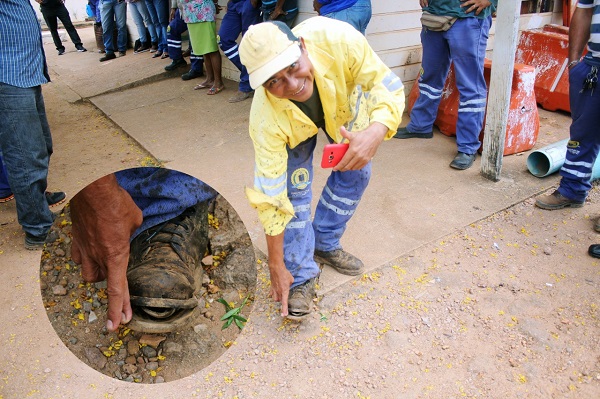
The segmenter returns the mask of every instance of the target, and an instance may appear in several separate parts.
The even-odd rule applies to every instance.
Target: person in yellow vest
[[[343,249],[339,241],[367,186],[371,173],[371,160],[381,143],[395,134],[404,110],[404,88],[402,82],[377,56],[362,34],[347,23],[322,17],[315,17],[302,22],[292,30],[284,22],[272,21],[250,26],[240,44],[240,56],[249,73],[250,85],[255,91],[250,113],[249,130],[255,148],[255,166],[254,187],[245,189],[251,205],[257,209],[266,234],[271,282],[271,297],[282,304],[281,316],[300,319],[311,312],[315,289],[315,282],[320,272],[317,262],[330,265],[338,272],[349,275],[359,275],[364,269],[363,262]],[[348,150],[328,178],[311,223],[311,207],[313,172],[312,162],[319,129],[324,131],[330,143],[349,142]]]

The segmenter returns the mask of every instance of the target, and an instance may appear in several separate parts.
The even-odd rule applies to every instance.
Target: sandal
[[[217,94],[225,89],[225,87],[223,86],[219,87],[212,87],[207,91],[207,95],[213,95]]]
[[[199,84],[194,87],[194,90],[197,90],[211,87],[212,85],[212,83],[208,83],[204,82]]]

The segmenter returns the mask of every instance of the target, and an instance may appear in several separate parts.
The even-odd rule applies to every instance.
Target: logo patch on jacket
[[[291,182],[292,186],[298,190],[302,190],[306,188],[310,183],[310,179],[309,181],[310,176],[308,170],[305,168],[300,168],[295,170],[292,174],[291,178]]]

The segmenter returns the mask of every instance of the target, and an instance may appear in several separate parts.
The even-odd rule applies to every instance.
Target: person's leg
[[[372,16],[371,1],[369,0],[358,0],[354,5],[344,10],[334,12],[324,15],[326,17],[347,22],[353,26],[365,36],[367,26]]]
[[[315,240],[313,228],[311,222],[311,207],[313,175],[313,155],[317,140],[316,135],[292,149],[288,148],[287,187],[287,193],[294,209],[295,216],[287,225],[284,232],[284,262],[287,269],[294,278],[293,288],[319,275],[320,270],[314,259]]]
[[[420,94],[413,107],[410,114],[410,121],[406,128],[409,132],[420,133],[428,133],[432,132],[434,122],[436,118],[439,105],[441,100],[442,92],[449,69],[450,63],[450,55],[447,43],[442,32],[434,32],[423,28],[421,34],[422,47],[423,51],[421,73],[417,83],[419,88]]]
[[[0,203],[9,201],[15,198],[13,194],[8,181],[8,174],[0,153]]]
[[[64,4],[56,9],[56,14],[58,18],[62,23],[68,34],[71,40],[77,49],[80,49],[82,46],[82,42],[78,33],[71,20],[69,13],[67,9]]]
[[[147,42],[148,38],[147,37],[146,27],[143,20],[142,16],[139,10],[138,6],[145,4],[141,0],[133,3],[129,3],[129,11],[136,26],[138,33],[140,42],[143,43]]]
[[[489,30],[491,23],[491,17],[484,19],[470,18],[458,19],[452,27],[446,34],[453,62],[459,96],[458,119],[456,129],[457,150],[466,154],[475,154],[480,146],[479,136],[482,129],[486,109],[487,95],[487,87],[484,76],[484,65],[485,53]]]
[[[222,68],[221,64],[222,62],[220,53],[217,51],[211,53],[205,54],[205,59],[210,59],[210,63],[214,80],[212,87],[209,89],[208,94],[216,94],[224,88],[224,84],[222,78]]]
[[[168,51],[167,40],[167,28],[169,24],[169,14],[170,16],[169,7],[169,0],[154,0],[155,7],[157,14],[161,31],[160,35],[159,46],[159,51],[166,52]]]
[[[220,25],[218,36],[219,40],[218,45],[228,59],[241,71],[243,68],[239,58],[238,45],[236,41],[242,30],[242,7],[245,2],[230,3]]]
[[[158,44],[161,40],[162,29],[161,29],[155,4],[153,0],[145,0],[146,7],[151,20],[156,32],[156,41],[153,41],[152,48],[151,52],[154,52],[158,50]]]
[[[118,49],[121,54],[125,53],[127,49],[127,43],[128,39],[127,34],[127,28],[126,24],[127,16],[127,6],[125,1],[117,2],[114,7],[114,11],[118,32],[118,37],[117,41]]]
[[[100,8],[102,23],[103,34],[103,38],[105,50],[107,55],[111,54],[114,55],[115,47],[113,41],[114,19],[114,11],[113,6],[116,0],[100,0]]]
[[[591,186],[591,180],[592,170],[600,149],[600,135],[596,133],[600,122],[600,90],[582,90],[582,85],[588,74],[597,75],[600,68],[596,68],[596,72],[592,71],[593,67],[581,61],[569,71],[570,91],[570,103],[572,122],[570,129],[570,138],[567,149],[565,162],[559,172],[562,177],[558,191],[562,196],[575,201],[585,201]]]
[[[156,30],[149,13],[146,4],[145,0],[139,0],[133,4],[135,4],[137,10],[141,16],[150,36],[148,44],[151,42],[158,42],[158,36]]]
[[[60,36],[58,32],[58,27],[57,16],[55,10],[46,7],[42,7],[41,10],[44,20],[50,31],[56,48],[60,52],[64,52],[65,48],[62,43]]]
[[[175,61],[183,59],[182,50],[182,35],[187,29],[187,25],[180,16],[179,9],[177,9],[175,13],[175,17],[170,21],[167,31],[167,37],[168,53],[170,58]]]
[[[29,88],[20,88],[0,83],[0,113],[3,117],[3,121],[0,125],[0,145],[8,174],[9,184],[15,196],[19,223],[28,235],[43,241],[53,222],[53,215],[49,210],[45,195],[46,190],[49,159],[52,152],[52,143],[49,126],[46,117],[44,104],[40,86]]]

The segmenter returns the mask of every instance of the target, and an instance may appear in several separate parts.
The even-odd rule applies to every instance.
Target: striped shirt
[[[41,34],[41,29],[33,8],[28,0],[0,0],[0,82],[10,85],[23,88],[35,87],[50,81],[47,70]]]
[[[590,39],[588,43],[588,57],[590,53],[594,58],[600,58],[600,0],[579,0],[577,6],[577,7],[582,8],[593,8],[593,13],[590,30]]]

